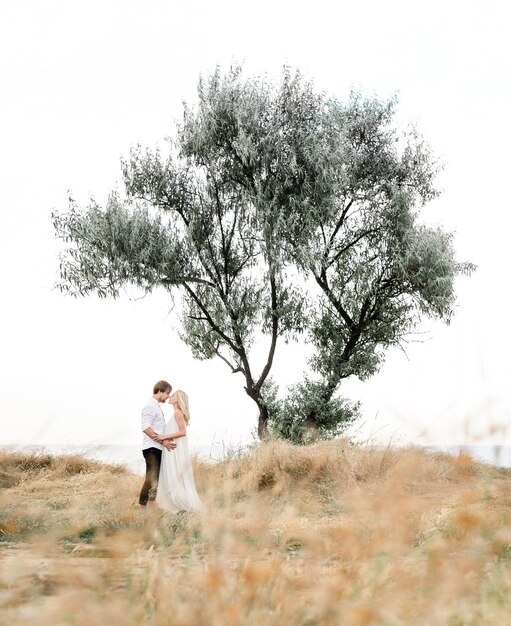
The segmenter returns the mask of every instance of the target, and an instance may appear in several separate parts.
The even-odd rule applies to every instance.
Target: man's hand
[[[162,445],[169,451],[174,450],[177,446],[177,444],[171,440],[166,440],[162,442]]]

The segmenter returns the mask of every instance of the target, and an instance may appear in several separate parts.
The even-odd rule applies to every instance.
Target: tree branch
[[[266,364],[255,386],[257,390],[260,390],[265,381],[272,366],[274,356],[275,352],[278,334],[278,326],[279,320],[276,314],[277,304],[276,283],[274,275],[272,271],[270,277],[271,294],[272,328],[272,336],[270,348]]]
[[[328,263],[326,267],[329,268],[336,262],[337,262],[342,255],[349,249],[358,243],[362,239],[368,235],[378,232],[378,229],[370,229],[365,231],[364,231],[352,241],[341,248],[335,255]]]
[[[241,356],[237,347],[230,337],[223,332],[214,321],[206,308],[200,299],[186,282],[183,285],[187,292],[197,305],[204,314],[208,323],[214,332],[216,332],[233,351]]]
[[[352,198],[343,210],[339,219],[330,236],[328,248],[328,253],[330,249],[336,236],[343,224],[345,220],[347,214],[349,210],[353,204],[355,200]]]
[[[233,374],[241,372],[241,373],[246,374],[241,366],[236,366],[236,367],[232,364],[230,362],[224,355],[220,352],[218,347],[215,347],[214,350],[215,354],[223,361],[227,364]]]
[[[336,299],[329,285],[327,279],[326,274],[323,270],[320,276],[314,271],[314,277],[317,283],[321,288],[329,300],[336,310],[340,315],[345,322],[349,329],[354,326],[354,322],[348,313],[344,308],[340,302],[340,301]]]
[[[205,279],[198,278],[192,277],[186,277],[186,276],[179,279],[175,279],[163,278],[161,280],[162,285],[171,286],[175,285],[177,286],[186,284],[191,283],[202,284],[212,288],[216,287],[213,283]]]

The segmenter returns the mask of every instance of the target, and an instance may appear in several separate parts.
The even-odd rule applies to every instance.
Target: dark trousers
[[[140,493],[139,504],[146,506],[148,501],[154,501],[156,497],[161,462],[162,450],[151,447],[142,451],[146,464],[146,476]]]

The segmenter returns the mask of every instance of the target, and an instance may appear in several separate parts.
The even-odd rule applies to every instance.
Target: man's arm
[[[153,427],[149,427],[143,430],[143,432],[150,438],[155,441],[158,441],[158,437],[161,437],[151,428]],[[167,441],[169,440],[162,442],[168,450],[173,449],[177,446],[176,445],[173,441]]]
[[[150,438],[154,440],[158,437],[158,434],[151,428],[153,427],[148,427],[142,431]]]

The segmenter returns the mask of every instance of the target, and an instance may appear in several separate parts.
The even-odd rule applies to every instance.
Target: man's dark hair
[[[153,390],[153,394],[156,394],[160,392],[165,392],[169,390],[171,391],[172,390],[172,386],[168,382],[164,380],[160,380],[154,385]]]

